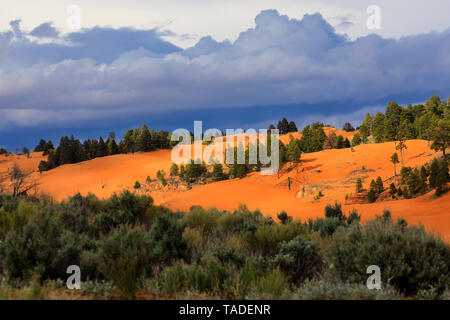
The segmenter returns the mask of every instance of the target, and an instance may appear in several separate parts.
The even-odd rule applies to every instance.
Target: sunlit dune
[[[388,143],[361,145],[351,149],[335,149],[302,155],[298,168],[288,164],[283,167],[279,175],[263,176],[258,173],[252,173],[247,178],[230,180],[196,186],[189,190],[167,190],[163,192],[149,192],[156,202],[175,210],[185,210],[194,205],[232,210],[245,203],[251,210],[258,209],[265,214],[274,216],[284,209],[290,215],[305,221],[309,218],[322,217],[324,206],[335,201],[342,202],[346,213],[355,207],[365,220],[382,213],[383,209],[389,209],[394,217],[402,217],[412,224],[422,223],[427,229],[437,232],[446,240],[450,242],[450,193],[435,199],[432,192],[414,199],[377,202],[370,204],[354,204],[346,202],[345,195],[354,193],[356,177],[362,177],[364,187],[368,187],[371,180],[379,176],[384,180],[391,178],[394,172],[390,157],[395,151],[395,143]],[[95,159],[76,164],[64,165],[41,174],[36,172],[32,175],[40,183],[39,190],[52,196],[57,200],[62,200],[78,192],[85,194],[91,192],[102,198],[108,197],[115,192],[119,192],[124,189],[133,190],[134,181],[145,182],[148,175],[154,180],[158,170],[164,170],[168,175],[171,164],[171,150],[160,150],[147,153],[123,154]],[[430,149],[426,141],[413,140],[406,142],[407,148],[403,154],[405,166],[419,166],[433,159],[436,153]],[[27,170],[36,170],[40,160],[44,159],[40,153],[32,153],[31,158],[13,155],[0,157],[0,171],[4,174],[14,161]],[[324,195],[319,201],[313,198],[320,192]],[[289,141],[289,134],[280,139]],[[300,138],[297,132],[293,137]],[[350,132],[346,137],[352,137]],[[345,135],[341,131],[336,133]]]

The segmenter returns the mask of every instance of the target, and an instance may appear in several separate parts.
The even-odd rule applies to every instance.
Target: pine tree
[[[345,147],[345,143],[344,139],[342,135],[339,135],[338,137],[337,135],[335,147],[337,149],[341,149]]]
[[[301,152],[300,144],[300,140],[294,139],[292,137],[287,147],[287,156],[288,160],[296,165],[297,171],[298,173],[298,163],[300,162]]]
[[[362,142],[361,135],[358,133],[356,133],[353,137],[352,139],[351,146],[357,146],[361,144]]]
[[[126,147],[126,151],[131,153],[134,154],[136,145],[136,143],[133,131],[131,130],[127,130],[125,134],[123,139],[125,147]]]
[[[342,130],[346,131],[347,132],[351,132],[355,131],[355,128],[350,124],[352,123],[346,122],[344,125]]]
[[[103,157],[107,155],[108,153],[108,149],[106,144],[102,137],[100,137],[98,145],[97,154],[98,157]]]
[[[382,112],[378,112],[375,117],[373,121],[373,136],[375,140],[376,143],[380,143],[384,141],[385,135],[385,117]]]
[[[218,181],[225,180],[226,178],[225,174],[224,174],[222,165],[218,163],[215,163],[213,167],[212,177],[213,181]]]
[[[176,163],[172,163],[170,170],[170,176],[177,176],[179,173],[179,169],[177,164]]]
[[[345,138],[344,143],[344,148],[350,148],[351,146],[351,144],[348,138]]]
[[[288,127],[288,132],[298,132],[297,126],[296,125],[294,121],[290,121]]]
[[[283,118],[282,120],[278,122],[277,129],[279,130],[279,134],[285,134],[289,132],[289,124],[286,118]]]
[[[147,126],[147,125],[144,124],[141,129],[136,141],[136,150],[139,151],[144,152],[148,152],[154,150],[154,148],[152,140],[152,136]]]
[[[361,178],[357,178],[356,183],[356,187],[355,189],[357,193],[361,192],[362,188],[363,188],[362,184],[362,180]]]
[[[43,139],[41,139],[38,145],[34,148],[34,152],[43,152],[46,148],[46,141]]]
[[[393,163],[394,167],[394,176],[398,175],[396,173],[396,164],[400,162],[399,161],[397,153],[393,153],[395,154],[392,154],[390,162],[391,161]]]
[[[432,149],[436,151],[442,151],[445,159],[446,157],[446,149],[449,147],[450,143],[450,119],[442,119],[438,121],[436,126],[431,130],[431,138],[433,142],[431,146]]]
[[[51,140],[49,140],[46,144],[46,145],[43,151],[43,155],[45,155],[49,154],[50,150],[55,150],[54,146]]]
[[[47,171],[49,170],[49,166],[47,161],[41,160],[38,166],[39,173],[42,174],[43,171]]]
[[[110,155],[114,155],[119,153],[119,148],[115,140],[115,139],[110,137],[107,142],[108,154]]]
[[[396,149],[400,151],[400,156],[401,162],[400,160],[402,167],[403,165],[403,150],[408,148],[407,147],[406,144],[404,140],[399,140],[398,145],[397,144]]]
[[[381,194],[384,190],[383,182],[380,176],[378,176],[376,182],[376,190],[378,194]]]

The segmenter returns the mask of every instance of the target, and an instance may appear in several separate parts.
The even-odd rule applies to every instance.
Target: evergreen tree
[[[358,133],[357,133],[353,136],[351,144],[353,147],[356,146],[360,145],[362,142],[361,135]]]
[[[106,144],[102,137],[101,136],[98,143],[97,156],[99,157],[103,157],[107,155],[108,153],[108,149]]]
[[[445,159],[446,157],[446,149],[449,147],[450,143],[450,119],[442,119],[438,121],[436,126],[431,130],[431,138],[433,142],[431,146],[432,149],[436,151],[442,151]]]
[[[38,168],[40,175],[43,171],[47,171],[49,170],[49,166],[47,161],[45,161],[41,160],[38,166]]]
[[[335,147],[337,149],[341,149],[345,147],[345,141],[342,135],[339,135],[338,137],[337,135]]]
[[[355,189],[357,193],[361,192],[362,188],[363,188],[362,184],[362,180],[361,178],[357,178],[356,183],[356,187]]]
[[[400,151],[400,159],[402,160],[400,160],[402,167],[403,165],[403,150],[408,148],[407,147],[406,144],[404,140],[399,140],[398,145],[397,143],[396,149]]]
[[[437,184],[437,181],[440,168],[439,162],[437,158],[434,158],[431,163],[430,167],[430,171],[429,184],[431,189],[432,189],[436,188]]]
[[[226,175],[224,174],[222,165],[218,163],[215,163],[213,167],[212,177],[213,181],[219,181],[224,180],[226,179]]]
[[[365,118],[360,127],[359,130],[361,136],[361,140],[363,143],[367,143],[368,141],[368,137],[372,135],[373,135],[373,129],[374,117],[369,113],[367,113]]]
[[[317,124],[313,124],[312,126],[306,126],[302,131],[302,136],[300,140],[300,144],[302,152],[308,153],[320,151],[323,149],[324,141],[325,143],[326,136],[322,127]]]
[[[51,140],[49,140],[46,144],[46,145],[43,151],[43,155],[48,155],[50,151],[51,150],[55,150],[54,146]]]
[[[179,169],[177,164],[176,163],[172,163],[170,170],[170,176],[177,176],[179,173]]]
[[[327,136],[326,136],[323,147],[325,149],[332,149],[336,147],[337,137],[335,133],[336,132],[332,132]]]
[[[34,152],[43,152],[46,148],[46,141],[43,139],[41,139],[38,145],[34,148]]]
[[[375,117],[373,123],[373,136],[374,138],[376,143],[380,143],[384,141],[385,135],[385,117],[382,112],[378,112]]]
[[[152,136],[147,126],[144,124],[137,137],[136,144],[136,149],[137,151],[146,152],[154,150],[154,148],[152,140]]]
[[[378,194],[381,194],[384,190],[383,182],[380,176],[378,176],[376,182],[376,190]]]
[[[355,131],[355,129],[352,125],[351,123],[347,122],[344,125],[342,130],[343,130],[347,132],[351,132]]]
[[[389,102],[386,108],[385,114],[384,135],[384,141],[395,141],[398,137],[398,130],[400,125],[402,113],[404,109],[395,102]]]
[[[289,124],[286,118],[283,118],[282,120],[278,122],[277,129],[279,130],[279,134],[285,134],[289,132]]]
[[[288,127],[288,132],[298,132],[297,126],[296,125],[294,121],[290,121]]]
[[[300,144],[300,140],[294,139],[291,136],[291,139],[287,147],[287,155],[288,161],[292,162],[292,163],[296,164],[297,170],[298,173],[298,163],[300,162],[301,152]]]
[[[119,153],[119,148],[115,140],[115,139],[110,137],[107,142],[107,147],[109,156],[110,155],[114,155]]]
[[[389,160],[393,163],[394,169],[394,176],[398,175],[396,173],[396,164],[400,162],[399,161],[397,153],[394,153],[393,155],[392,153],[391,160]]]
[[[350,148],[351,146],[351,144],[348,138],[345,138],[344,143],[344,148]]]
[[[127,130],[124,136],[124,139],[123,139],[125,147],[126,147],[126,152],[130,152],[134,154],[136,145],[135,136],[132,130]]]

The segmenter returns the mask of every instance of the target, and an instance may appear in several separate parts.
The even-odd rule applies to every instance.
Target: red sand
[[[384,180],[393,176],[393,166],[389,158],[395,151],[394,143],[384,143],[357,146],[354,153],[349,149],[329,150],[303,155],[298,174],[295,168],[287,174],[285,165],[280,176],[262,176],[256,172],[243,179],[237,179],[197,186],[190,190],[183,192],[169,191],[163,194],[151,194],[157,204],[165,205],[173,209],[185,210],[194,205],[232,210],[245,203],[252,210],[259,209],[265,214],[275,215],[282,210],[304,221],[311,217],[323,217],[324,205],[337,201],[345,203],[345,195],[354,192],[355,185],[354,180],[363,166],[369,170],[362,184],[367,188],[371,180],[379,176]],[[61,200],[78,192],[85,194],[92,192],[103,198],[125,189],[131,190],[136,180],[144,182],[148,174],[153,180],[158,170],[163,169],[168,175],[171,164],[171,150],[161,150],[153,152],[110,156],[76,164],[62,166],[42,174],[34,173],[39,182],[41,191]],[[450,241],[450,192],[436,200],[430,194],[413,199],[360,204],[344,205],[345,212],[355,207],[365,220],[382,213],[383,209],[389,209],[394,217],[402,217],[412,224],[422,223],[426,228],[440,234],[446,241]],[[407,148],[404,152],[405,166],[419,166],[432,159],[437,154],[430,150],[426,141],[414,140],[406,142]],[[43,156],[34,152],[31,159],[21,156],[0,157],[0,172],[4,172],[16,161],[27,169],[36,168]],[[292,183],[290,192],[287,185],[288,176],[300,181]],[[299,190],[306,185],[308,192],[306,196],[298,195]],[[318,201],[312,200],[320,190],[325,196]],[[289,141],[288,134],[281,139]],[[348,133],[349,138],[355,133]]]

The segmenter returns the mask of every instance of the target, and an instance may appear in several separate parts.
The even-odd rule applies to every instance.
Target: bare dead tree
[[[23,195],[27,195],[28,191],[29,191],[38,186],[38,183],[33,179],[31,177],[32,171],[28,172],[19,167],[17,163],[15,162],[12,167],[8,171],[8,175],[10,183],[10,188],[12,189],[12,193],[13,197],[17,197]]]

